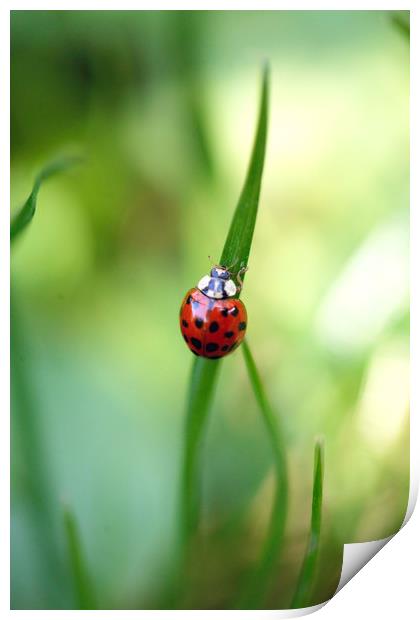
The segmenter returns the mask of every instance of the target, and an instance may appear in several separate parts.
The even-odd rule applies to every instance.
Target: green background
[[[12,255],[12,608],[70,608],[76,606],[65,543],[62,506],[69,506],[77,521],[97,605],[102,608],[163,608],[173,569],[182,430],[191,357],[178,331],[178,309],[184,293],[209,270],[208,254],[219,257],[246,170],[257,112],[259,70],[262,59],[271,63],[271,96],[267,156],[255,236],[243,296],[249,314],[248,338],[268,395],[285,431],[290,478],[290,501],[285,544],[265,606],[288,608],[299,572],[309,529],[314,438],[325,437],[325,483],[321,548],[312,604],[332,596],[341,572],[342,543],[379,539],[396,531],[405,516],[409,482],[408,369],[409,44],[390,12],[84,12],[14,11],[11,20],[11,70],[12,212],[25,202],[38,169],[57,154],[82,153],[83,163],[49,181],[41,188],[35,220],[14,244]],[[202,452],[202,518],[200,539],[183,606],[194,608],[229,608],[245,573],[258,556],[268,518],[274,482],[269,444],[239,350],[224,361]]]

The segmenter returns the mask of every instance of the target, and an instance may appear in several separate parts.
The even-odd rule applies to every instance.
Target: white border
[[[3,61],[1,74],[3,99],[7,102],[1,118],[1,148],[4,162],[9,161],[10,143],[10,53],[9,10],[173,10],[193,9],[210,10],[411,10],[411,170],[420,170],[418,124],[416,112],[420,107],[418,74],[419,64],[419,10],[413,0],[406,2],[388,0],[343,2],[333,1],[317,3],[307,1],[285,2],[265,0],[258,2],[236,2],[215,0],[211,2],[146,2],[102,3],[98,1],[82,2],[76,0],[71,3],[58,0],[54,2],[9,2],[0,9],[1,20],[0,42]],[[369,584],[377,585],[378,580],[386,574],[379,570],[381,557],[376,558],[356,577],[358,592],[365,576],[369,575],[368,588],[365,592],[363,618],[367,609],[381,617],[395,617],[396,610],[401,611],[401,602],[406,601],[405,611],[414,611],[415,592],[406,590],[405,583],[416,583],[406,571],[410,564],[411,542],[407,544],[407,537],[419,537],[420,521],[417,510],[416,517],[391,543],[383,553],[392,576],[389,587],[385,592],[379,583],[380,599],[372,600]],[[9,475],[10,449],[9,443],[10,373],[8,354],[10,345],[9,326],[9,214],[10,188],[8,176],[4,175],[8,180],[1,185],[2,201],[0,231],[2,242],[0,246],[0,284],[2,296],[0,328],[0,340],[4,347],[0,362],[0,385],[2,424],[0,438],[1,488],[2,506],[9,506]],[[418,210],[411,208],[411,262],[412,284],[411,302],[412,312],[411,341],[412,408],[411,417],[411,476],[409,513],[413,510],[418,491],[419,471],[418,441],[419,437],[418,413],[419,409],[419,391],[416,379],[420,374],[420,364],[414,343],[420,343],[418,319],[420,313],[419,285],[414,276],[416,266],[420,263],[419,218]],[[1,511],[1,537],[3,553],[0,569],[0,602],[4,617],[37,618],[52,616],[58,620],[84,614],[97,618],[115,615],[115,610],[103,611],[9,611],[10,576],[9,569],[10,545],[10,532],[9,511]],[[195,617],[241,618],[296,617],[299,613],[272,611],[140,611],[119,611],[117,616],[123,618],[152,616],[159,619],[190,616]],[[345,588],[319,613],[325,617],[352,618],[361,612],[361,599],[351,596],[352,588]],[[411,205],[419,205],[419,192],[418,175],[411,174]],[[397,540],[405,536],[406,556],[402,555]],[[397,563],[388,560],[392,554],[399,558]]]
[[[345,11],[356,10],[412,10],[415,6],[414,0],[403,1],[399,0],[371,0],[367,1],[357,0],[350,2],[345,2],[338,0],[317,3],[313,0],[298,0],[294,2],[278,0],[263,0],[259,2],[247,0],[216,0],[212,2],[192,1],[175,2],[174,0],[146,1],[125,0],[125,2],[102,2],[95,0],[84,2],[77,0],[71,3],[67,1],[46,2],[22,1],[17,0],[13,2],[7,2],[6,10],[209,10],[236,10],[240,11],[249,10],[311,10],[315,11],[326,10],[341,10]]]

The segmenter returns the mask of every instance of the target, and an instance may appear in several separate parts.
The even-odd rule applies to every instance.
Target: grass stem
[[[78,157],[63,157],[55,160],[45,166],[36,177],[32,190],[23,207],[14,214],[11,220],[10,227],[10,241],[13,242],[28,225],[32,220],[36,211],[38,194],[42,183],[57,173],[65,170],[82,160]]]
[[[250,582],[247,584],[246,593],[241,599],[240,604],[241,608],[255,609],[259,607],[268,588],[271,574],[279,555],[283,540],[287,514],[288,498],[288,479],[285,444],[280,424],[269,403],[263,384],[246,338],[242,345],[242,350],[251,383],[267,432],[270,441],[274,464],[276,480],[276,487],[267,534],[258,563],[251,576]]]
[[[310,534],[305,555],[294,596],[292,601],[291,608],[301,608],[311,605],[311,596],[314,582],[316,567],[320,544],[321,524],[323,489],[324,465],[324,449],[322,440],[316,440],[314,455],[314,465],[313,486],[312,501],[311,524]]]
[[[222,360],[211,360],[198,357],[194,362],[191,376],[184,434],[184,446],[181,479],[180,514],[180,538],[182,563],[184,568],[191,540],[198,526],[199,514],[199,457],[202,439],[216,385],[218,371]],[[231,270],[234,278],[241,267],[246,266],[250,252],[258,207],[266,144],[268,108],[268,66],[263,69],[259,112],[255,137],[249,165],[241,194],[235,210],[221,257],[221,264],[230,265],[235,262],[235,268]]]
[[[95,599],[89,575],[84,558],[79,532],[75,518],[69,507],[65,506],[63,510],[63,518],[66,537],[68,554],[70,567],[73,579],[76,605],[76,609],[96,609]]]
[[[198,472],[199,458],[202,437],[215,389],[216,381],[220,362],[203,358],[196,358],[193,363],[188,398],[184,440],[184,457],[182,473],[181,519],[182,539],[184,545],[188,545],[190,537],[197,527],[199,509]]]

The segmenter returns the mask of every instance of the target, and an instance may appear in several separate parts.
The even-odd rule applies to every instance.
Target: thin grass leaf
[[[12,243],[18,236],[28,225],[31,221],[35,213],[37,204],[37,199],[40,188],[44,181],[57,173],[65,170],[81,160],[80,158],[70,157],[58,159],[45,166],[37,176],[34,183],[33,188],[28,198],[21,209],[12,217],[10,227],[10,239]]]
[[[193,363],[192,371],[189,389],[185,434],[184,461],[182,483],[181,519],[182,535],[183,543],[187,544],[191,533],[197,528],[199,507],[198,492],[198,482],[197,478],[198,462],[205,422],[209,411],[214,393],[217,376],[220,364],[217,360],[211,360],[204,358],[197,358]]]
[[[40,424],[40,413],[37,393],[34,387],[33,367],[31,363],[31,350],[26,330],[26,325],[20,310],[21,306],[12,287],[10,298],[10,353],[11,375],[11,428],[12,442],[17,441],[22,460],[22,471],[15,471],[15,462],[11,462],[11,477],[13,481],[19,480],[28,498],[28,503],[37,543],[37,552],[43,570],[50,575],[51,591],[44,594],[47,598],[47,604],[53,608],[60,604],[59,595],[61,562],[54,541],[54,518],[52,484],[50,468],[46,459],[45,441]],[[15,506],[15,494],[20,495],[12,484],[11,493],[11,503]]]
[[[246,339],[241,346],[252,387],[265,424],[268,436],[270,440],[274,464],[276,480],[275,494],[267,533],[259,561],[246,588],[246,593],[242,596],[239,607],[249,609],[255,609],[259,608],[268,587],[270,575],[278,557],[283,540],[287,513],[288,499],[288,481],[284,439],[279,422],[270,405],[261,379]]]
[[[31,366],[28,362],[28,348],[24,322],[21,316],[19,300],[11,287],[10,314],[11,336],[10,340],[12,411],[11,423],[13,436],[17,435],[21,444],[24,466],[24,482],[30,498],[38,540],[42,548],[39,553],[41,560],[46,566],[45,570],[50,574],[51,589],[53,600],[49,601],[49,606],[55,607],[61,602],[57,599],[60,578],[61,564],[52,536],[55,515],[53,506],[52,487],[50,474],[45,457],[44,439],[40,426],[38,399],[32,383]],[[11,244],[31,221],[35,212],[38,193],[42,183],[55,173],[62,171],[79,161],[79,158],[62,158],[54,161],[41,170],[36,179],[31,193],[21,210],[12,218],[10,228]]]
[[[235,276],[241,268],[247,266],[252,242],[258,208],[262,176],[264,165],[267,135],[268,113],[268,82],[269,78],[268,65],[264,65],[259,118],[250,162],[246,178],[230,227],[220,260],[220,265],[233,266],[230,270]]]
[[[291,608],[301,608],[311,605],[311,598],[314,582],[317,560],[319,554],[321,527],[323,488],[324,466],[324,448],[322,440],[317,440],[314,453],[314,467],[311,520],[311,529],[307,547]]]
[[[69,507],[65,506],[63,510],[63,518],[68,550],[69,563],[73,579],[76,605],[76,609],[96,609],[95,598],[92,587],[92,585],[86,565],[76,521],[74,516]]]
[[[212,360],[197,358],[193,363],[187,407],[181,482],[181,494],[180,527],[182,543],[185,549],[197,526],[199,509],[198,484],[198,464],[200,449],[200,443],[214,392],[218,369],[222,360]],[[231,272],[236,274],[240,267],[247,264],[255,225],[264,162],[267,127],[268,79],[268,70],[266,66],[263,72],[262,87],[258,122],[251,159],[245,182],[231,225],[221,258],[221,263],[228,263],[234,255],[237,261],[236,270]]]
[[[194,154],[195,170],[201,174],[210,181],[215,177],[216,170],[215,161],[211,146],[205,107],[205,90],[202,77],[201,64],[198,60],[199,56],[199,50],[203,33],[203,17],[200,11],[174,11],[171,16],[174,35],[174,45],[172,59],[181,86],[180,93],[184,106],[186,118],[186,127],[189,131],[189,136]]]

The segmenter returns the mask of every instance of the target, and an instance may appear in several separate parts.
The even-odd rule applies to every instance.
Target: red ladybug
[[[210,276],[206,275],[199,282],[196,288],[190,289],[187,293],[182,303],[180,313],[180,326],[183,337],[191,351],[196,355],[212,359],[217,359],[228,354],[238,347],[245,335],[247,324],[247,313],[244,304],[238,299],[233,298],[242,286],[241,274],[246,270],[242,268],[237,276],[239,287],[236,286],[228,269],[220,266],[216,266],[211,269]]]

